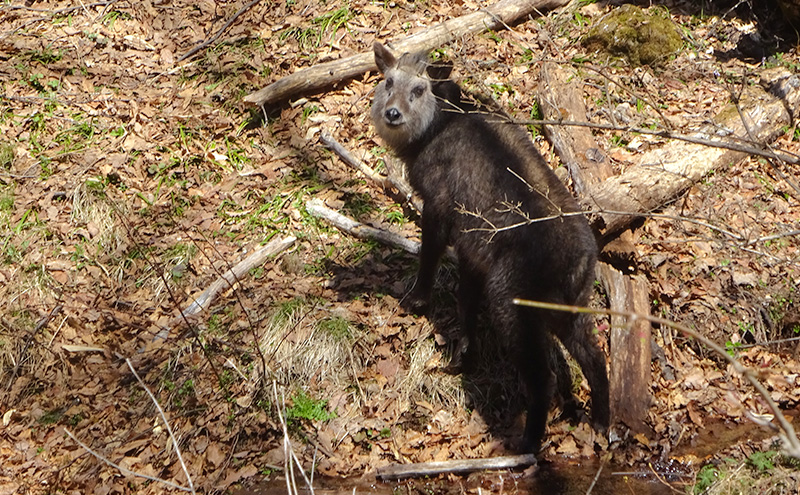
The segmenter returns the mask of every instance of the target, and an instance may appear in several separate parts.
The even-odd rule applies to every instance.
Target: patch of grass
[[[780,66],[785,67],[794,73],[800,72],[800,64],[787,60],[786,56],[783,52],[779,52],[774,55],[768,58],[765,65],[767,68],[776,67]]]
[[[11,187],[0,189],[0,217],[3,217],[9,214],[13,211],[15,198],[13,191]]]
[[[582,28],[589,25],[589,19],[578,10],[574,10],[573,13],[573,24],[579,28]]]
[[[534,59],[534,51],[529,48],[523,48],[522,54],[516,62],[519,65],[527,65],[532,63]]]
[[[24,55],[31,61],[39,62],[44,65],[48,65],[59,61],[63,58],[63,54],[61,50],[55,50],[49,46],[39,50],[33,50],[29,51]]]
[[[321,320],[318,324],[320,330],[332,336],[337,340],[343,341],[351,339],[353,335],[350,322],[344,318],[337,316],[332,317]]]
[[[742,346],[742,342],[735,342],[728,340],[725,344],[725,348],[727,353],[732,357],[736,357],[739,351]]]
[[[41,93],[45,91],[45,87],[42,81],[44,75],[40,73],[31,73],[28,77],[27,82],[32,88]]]
[[[742,462],[731,459],[726,459],[715,464],[708,464],[702,467],[698,473],[695,484],[690,491],[694,494],[725,495],[746,495],[758,493],[794,493],[796,481],[792,478],[791,473],[796,467],[796,462],[775,451],[771,450],[764,452],[755,452]]]
[[[73,427],[73,428],[77,426],[79,423],[85,419],[83,415],[81,414],[73,414],[69,419],[69,425]]]
[[[178,409],[182,409],[186,401],[194,397],[195,395],[194,383],[192,379],[186,379],[177,390],[172,402],[173,407]]]
[[[113,10],[108,12],[102,17],[101,22],[113,31],[114,25],[117,20],[129,20],[133,18],[129,13],[117,10]]]
[[[380,247],[378,241],[372,240],[362,240],[358,241],[354,241],[347,253],[347,261],[350,263],[357,263],[365,257]]]
[[[530,112],[530,120],[543,120],[544,115],[538,101],[533,101]],[[531,137],[535,140],[541,133],[540,127],[533,124],[528,124],[527,127],[530,133],[531,133]]]
[[[630,143],[627,139],[622,136],[618,135],[613,135],[610,139],[612,146],[623,148],[627,146]]]
[[[53,140],[63,146],[62,153],[67,153],[81,150],[86,148],[90,144],[97,131],[95,128],[93,120],[87,121],[76,121],[71,127],[56,134]]]
[[[285,417],[288,424],[296,423],[300,420],[311,421],[327,421],[337,417],[337,413],[327,410],[328,399],[314,399],[301,389],[296,391],[292,398],[292,406],[286,409],[285,413]]]
[[[38,419],[38,423],[42,425],[49,425],[56,424],[63,416],[63,411],[59,409],[51,410],[46,412]]]
[[[384,428],[380,430],[369,428],[363,428],[351,436],[354,443],[361,445],[361,447],[367,450],[371,450],[374,442],[391,437],[391,428]]]
[[[248,215],[246,223],[249,228],[254,229],[266,229],[276,231],[282,230],[288,226],[290,220],[286,209],[291,205],[292,197],[280,194],[277,194],[270,199],[257,206],[257,208]],[[262,198],[256,198],[256,201],[262,201]]]
[[[301,118],[301,124],[305,124],[309,117],[319,112],[320,110],[318,106],[314,105],[307,105],[304,106]]]
[[[0,144],[0,169],[9,170],[12,166],[15,154],[14,153],[14,145],[11,143],[4,142]]]
[[[407,220],[401,206],[399,204],[395,204],[387,208],[383,209],[383,214],[387,221],[392,224],[396,224],[401,225],[405,224]]]
[[[487,85],[492,91],[492,96],[497,99],[504,93],[511,95],[514,93],[514,89],[507,84],[503,83],[491,83]]]
[[[349,30],[348,23],[355,15],[350,9],[349,5],[345,5],[335,10],[327,12],[312,20],[310,27],[302,28],[298,26],[293,27],[286,30],[281,33],[279,38],[281,41],[291,38],[296,39],[301,49],[307,52],[315,52],[320,46],[325,35],[329,33],[331,43],[335,37],[337,32],[341,29]]]
[[[197,248],[195,244],[178,243],[165,250],[163,257],[165,266],[169,268],[169,273],[173,281],[177,282],[183,277],[189,263],[197,253]]]
[[[363,218],[364,216],[377,210],[372,196],[366,193],[348,193],[343,196],[344,203],[342,210],[347,214],[357,219]]]
[[[316,18],[312,22],[318,27],[320,32],[319,41],[321,41],[322,35],[327,32],[331,32],[331,41],[332,41],[337,31],[342,28],[347,30],[348,28],[347,23],[353,18],[354,14],[347,4],[333,11],[328,12]]]
[[[301,310],[306,310],[309,303],[304,297],[295,297],[293,299],[280,303],[277,311],[274,316],[278,321],[285,321],[291,318],[293,315]]]

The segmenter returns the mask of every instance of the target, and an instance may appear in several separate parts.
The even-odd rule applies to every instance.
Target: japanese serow
[[[522,128],[476,112],[471,104],[462,103],[461,88],[449,78],[453,65],[429,64],[425,55],[405,54],[397,58],[379,42],[374,45],[375,62],[385,78],[375,90],[371,116],[378,135],[406,165],[410,184],[425,202],[421,218],[422,240],[418,278],[408,299],[413,310],[424,313],[429,301],[439,260],[448,245],[452,245],[457,255],[459,276],[458,297],[460,325],[470,343],[476,340],[478,308],[483,299],[487,300],[493,328],[523,380],[526,391],[527,416],[522,449],[535,453],[540,449],[554,390],[554,376],[550,365],[555,335],[579,364],[591,388],[592,423],[596,430],[604,432],[609,426],[609,388],[605,357],[596,342],[589,315],[521,307],[512,301],[516,298],[583,306],[588,303],[592,289],[597,252],[596,241],[585,217],[577,213],[580,206],[546,163]],[[475,359],[474,343],[467,348],[465,366]]]

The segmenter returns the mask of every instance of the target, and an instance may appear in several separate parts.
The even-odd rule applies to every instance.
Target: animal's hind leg
[[[538,453],[544,436],[553,393],[553,377],[550,365],[550,355],[553,338],[545,332],[540,312],[527,309],[521,310],[511,302],[511,297],[492,299],[498,308],[494,311],[494,317],[496,330],[506,332],[510,346],[509,353],[520,374],[526,390],[527,402],[527,416],[522,449],[527,452]]]
[[[569,365],[560,346],[556,342],[552,342],[550,348],[549,357],[550,363],[555,379],[555,387],[562,411],[561,417],[570,421],[577,421],[579,407],[572,390],[572,376]]]
[[[462,261],[459,266],[458,306],[461,329],[464,339],[456,352],[462,359],[460,369],[467,373],[476,369],[478,364],[480,354],[477,333],[478,319],[483,283],[482,279]]]
[[[591,389],[592,409],[592,420],[594,428],[600,432],[605,432],[610,425],[609,384],[605,356],[599,348],[591,331],[591,320],[589,314],[569,315],[571,320],[569,325],[559,326],[561,330],[558,334],[560,339],[573,358],[578,362]]]

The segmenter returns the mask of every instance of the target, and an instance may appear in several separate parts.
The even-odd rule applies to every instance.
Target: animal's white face
[[[376,43],[375,48],[376,63],[384,75],[384,79],[376,88],[371,111],[371,116],[377,132],[389,146],[396,149],[401,148],[420,138],[433,122],[437,108],[436,98],[432,91],[431,81],[426,73],[427,64],[424,59],[406,53],[398,60],[383,46]]]

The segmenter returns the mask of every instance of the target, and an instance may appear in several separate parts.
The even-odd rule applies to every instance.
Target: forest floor
[[[397,248],[354,238],[310,215],[304,205],[313,197],[357,220],[419,240],[416,214],[392,195],[341,162],[318,139],[326,132],[376,171],[390,158],[370,126],[369,105],[379,75],[371,72],[316,93],[294,97],[261,113],[242,103],[245,95],[304,67],[370,50],[374,41],[396,40],[445,20],[477,10],[490,1],[349,2],[339,6],[308,0],[255,3],[211,45],[183,61],[179,58],[221,28],[245,3],[112,0],[88,3],[44,0],[33,3],[5,2],[0,7],[0,398],[0,493],[158,493],[175,488],[130,474],[134,472],[188,486],[183,462],[198,492],[219,493],[283,477],[285,430],[301,465],[327,477],[367,477],[388,464],[511,454],[521,428],[521,394],[503,359],[496,356],[472,377],[462,377],[447,368],[457,337],[453,266],[447,262],[440,271],[434,312],[426,318],[406,313],[399,304],[415,280],[416,258]],[[714,171],[627,234],[636,248],[628,269],[646,276],[653,314],[690,327],[721,344],[756,375],[796,426],[800,399],[800,177],[796,168],[754,157]],[[580,42],[611,6],[595,2],[514,25],[511,29],[465,37],[444,47],[441,54],[455,62],[455,76],[467,87],[491,95],[513,117],[524,120],[538,114],[535,92],[543,59],[579,69],[591,122],[623,121],[637,127],[689,129],[712,119],[744,86],[756,84],[765,68],[800,68],[796,35],[775,9],[747,2],[667,2],[648,9],[677,23],[684,42],[680,51],[654,68],[601,60]],[[797,465],[781,455],[778,434],[752,421],[768,421],[772,413],[758,394],[721,357],[669,327],[654,326],[649,433],[631,436],[619,427],[613,442],[594,433],[585,419],[574,426],[552,412],[542,459],[577,464],[603,459],[625,471],[721,493],[799,493]],[[268,241],[296,237],[290,248],[255,268],[199,315],[184,321],[178,313],[231,266]],[[646,148],[670,144],[625,132],[596,130],[594,135],[619,172]],[[770,145],[797,154],[800,132],[792,125]],[[554,168],[560,164],[540,129],[532,129],[535,141]],[[152,391],[179,443],[181,462],[158,410],[141,384]],[[596,322],[601,347],[609,354],[609,322],[598,315]],[[574,391],[587,401],[588,387],[577,377]],[[128,471],[112,467],[88,452],[87,448]],[[592,304],[602,308],[606,298],[599,290]],[[498,489],[485,479],[478,487]]]

